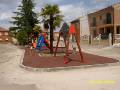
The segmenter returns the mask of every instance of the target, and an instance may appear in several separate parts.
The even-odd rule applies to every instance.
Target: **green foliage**
[[[60,14],[60,10],[58,6],[59,5],[51,5],[47,4],[44,8],[41,9],[41,13],[40,14],[43,18],[43,22],[46,23],[50,24],[50,18],[51,14],[54,19],[53,24],[53,29],[56,29],[56,27],[60,27],[60,25],[63,19],[63,15]]]
[[[17,40],[18,40],[20,45],[26,45],[28,43],[26,42],[28,38],[27,35],[27,33],[23,30],[22,30],[18,32],[16,36]]]
[[[41,16],[47,17],[47,15],[53,14],[51,15],[57,14],[61,13],[60,12],[58,5],[52,5],[48,4],[43,8],[42,9],[41,15],[43,15]]]
[[[12,37],[16,37],[17,31],[16,32],[16,27],[11,27],[9,28],[10,34]]]
[[[28,39],[18,40],[20,41],[27,40],[23,42],[26,42],[26,45],[28,41],[31,33],[33,33],[33,29],[34,27],[38,22],[37,18],[37,14],[36,13],[35,14],[33,10],[34,8],[34,2],[33,4],[32,0],[22,0],[22,4],[19,6],[18,6],[17,10],[18,11],[13,13],[17,15],[16,16],[11,18],[15,20],[10,23],[12,23],[16,26],[14,27],[12,27],[10,28],[12,33],[17,33],[21,32],[26,34],[22,34]],[[18,37],[19,36],[21,35],[17,35],[17,39]],[[27,38],[26,36],[27,34]]]
[[[42,32],[41,27],[37,25],[33,28],[34,32],[38,32],[38,33]]]
[[[39,14],[43,17],[43,21],[45,25],[44,26],[48,27],[47,30],[49,27],[47,26],[50,26],[50,53],[52,54],[53,52],[53,39],[54,41],[53,30],[55,30],[58,26],[59,28],[62,21],[63,16],[61,15],[60,14],[60,10],[58,6],[59,5],[51,5],[47,4],[43,9],[42,7],[41,14]]]

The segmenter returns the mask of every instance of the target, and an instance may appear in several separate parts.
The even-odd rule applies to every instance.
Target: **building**
[[[59,32],[54,32],[54,40],[57,41],[59,36]]]
[[[72,21],[71,23],[75,25],[75,29],[77,33],[78,40],[80,41],[81,38],[79,37],[86,38],[87,36],[87,39],[90,34],[89,26],[88,21],[88,16],[83,16],[77,19]]]
[[[9,34],[9,30],[8,30],[4,28],[0,27],[0,42],[11,42],[11,38]]]
[[[89,24],[90,34],[94,37],[95,37],[100,34],[101,34],[102,38],[103,39],[107,39],[110,32],[111,34],[112,32],[112,43],[115,41],[114,36],[115,38],[115,34],[120,34],[120,3],[118,3],[103,9],[93,13],[88,14],[88,18]]]
[[[79,18],[77,19],[72,21],[71,24],[73,24],[75,27],[75,29],[78,41],[80,41],[80,19]],[[73,39],[72,37],[73,41],[75,41],[74,37]]]
[[[88,17],[87,16],[83,16],[81,17],[80,18],[80,36],[83,37],[89,36],[90,34],[88,21]]]

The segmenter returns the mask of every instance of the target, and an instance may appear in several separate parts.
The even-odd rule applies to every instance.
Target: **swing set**
[[[69,44],[70,46],[70,36],[73,36],[75,38],[79,53],[81,59],[80,62],[84,62],[83,55],[81,49],[80,44],[77,38],[77,36],[74,25],[72,23],[69,29],[69,26],[65,23],[64,23],[59,33],[59,35],[57,43],[54,54],[55,58],[56,56],[56,55],[58,47],[60,40],[61,36],[63,38],[65,46],[66,51],[65,52],[64,60],[64,64],[66,64],[74,59],[75,58],[71,58],[72,55],[77,53],[73,52],[75,53],[71,53],[69,49],[70,49]]]

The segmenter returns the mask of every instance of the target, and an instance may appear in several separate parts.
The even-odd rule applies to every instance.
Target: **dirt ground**
[[[83,57],[83,61],[82,62],[81,57],[79,53],[77,51],[74,55],[73,53],[69,55],[69,57],[68,58],[64,58],[64,54],[63,56],[55,56],[57,57],[51,56],[42,56],[42,57],[38,55],[38,53],[34,50],[30,50],[29,48],[25,48],[25,52],[22,64],[25,66],[36,68],[51,68],[62,67],[66,67],[79,66],[92,65],[101,64],[112,63],[116,63],[119,61],[111,58],[108,58],[100,56],[87,53],[82,52]],[[70,60],[68,63],[64,64],[65,60]]]
[[[24,85],[24,87],[25,90],[30,90],[30,86],[31,88],[31,90],[120,90],[120,86],[119,88],[120,82],[120,66],[118,65],[114,66],[102,67],[98,67],[83,69],[72,70],[55,72],[35,72],[27,71],[22,68],[19,67],[21,56],[23,54],[23,50],[11,44],[0,44],[0,90],[8,90],[12,87],[16,88],[14,89],[17,90],[21,90]],[[120,59],[120,48],[109,47],[107,48],[103,48],[88,46],[82,46],[82,49],[83,51],[98,55],[116,58]],[[18,87],[14,87],[17,83]],[[9,89],[5,89],[5,87],[9,87]],[[107,81],[107,83],[104,82]],[[98,82],[99,80],[99,84]]]

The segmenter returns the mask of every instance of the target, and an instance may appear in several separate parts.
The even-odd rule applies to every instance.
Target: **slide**
[[[45,39],[44,35],[41,34],[38,39],[37,47],[36,48],[40,50],[45,49],[49,48],[50,50],[50,46],[47,39]],[[47,47],[48,48],[46,48],[46,47]]]

